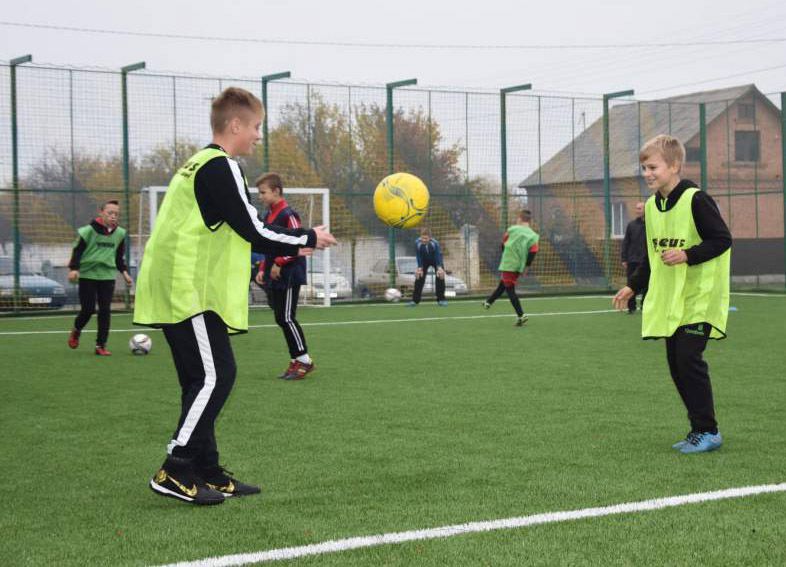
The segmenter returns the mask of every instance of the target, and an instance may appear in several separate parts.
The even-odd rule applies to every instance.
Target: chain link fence
[[[387,116],[386,87],[303,83],[282,79],[267,83],[268,136],[252,156],[240,160],[249,181],[267,169],[281,173],[286,187],[329,188],[331,229],[340,242],[331,259],[337,300],[374,298],[389,278],[390,254],[396,255],[397,285],[407,292],[418,229],[389,231],[373,215],[373,188],[389,171],[387,135],[393,133],[393,171],[408,171],[425,180],[433,198],[424,224],[442,245],[451,296],[487,293],[496,284],[502,234],[520,208],[531,209],[541,240],[540,251],[528,277],[520,282],[520,292],[612,290],[624,282],[619,243],[636,204],[650,196],[638,168],[638,147],[655,134],[670,133],[685,142],[688,154],[682,175],[705,188],[717,202],[735,238],[732,266],[734,288],[784,288],[784,123],[781,94],[761,94],[753,84],[656,101],[610,100],[605,131],[603,99],[540,96],[526,92],[506,94],[504,116],[499,93],[406,87],[393,90],[392,123]],[[67,266],[78,227],[90,223],[102,201],[118,199],[123,224],[129,231],[127,255],[134,276],[149,229],[149,188],[165,186],[178,166],[210,140],[209,109],[211,99],[228,86],[239,86],[261,96],[262,80],[163,75],[143,70],[125,74],[128,92],[124,98],[122,72],[27,65],[0,65],[0,310],[11,311],[72,306],[77,302],[76,287],[67,281]],[[118,301],[134,301],[118,278]],[[314,208],[314,202],[300,198],[291,203],[298,209]],[[500,132],[504,123],[506,150],[503,156]],[[254,302],[262,302],[252,285]]]

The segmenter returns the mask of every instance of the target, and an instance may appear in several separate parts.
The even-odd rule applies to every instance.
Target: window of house
[[[701,162],[701,147],[686,147],[686,162]]]
[[[612,217],[612,238],[624,238],[625,229],[627,224],[627,210],[624,202],[613,202],[611,207]]]
[[[754,104],[746,103],[739,103],[737,107],[738,109],[738,119],[743,120],[747,120],[752,121],[754,118],[755,108]]]
[[[742,162],[758,162],[760,157],[760,131],[735,131],[735,161]]]

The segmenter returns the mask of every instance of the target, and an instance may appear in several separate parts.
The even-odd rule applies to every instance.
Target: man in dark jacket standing
[[[626,278],[629,279],[643,261],[647,253],[644,217],[644,202],[638,202],[635,206],[636,217],[627,225],[621,249],[621,256],[622,264],[626,271]],[[636,310],[636,299],[635,295],[628,302],[628,313],[633,314]],[[641,291],[642,299],[641,298],[642,306],[647,292],[646,285]]]

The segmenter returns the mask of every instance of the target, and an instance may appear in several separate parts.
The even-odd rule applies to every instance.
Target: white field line
[[[692,504],[786,491],[786,483],[735,488],[676,496],[591,508],[544,513],[526,516],[445,526],[427,529],[362,536],[327,541],[308,545],[237,554],[176,563],[164,567],[218,567],[235,566],[305,557],[384,545],[451,537],[459,535],[520,528],[531,526],[615,515],[650,511]]]
[[[562,297],[556,296],[534,297],[523,296],[520,299],[527,302],[534,301],[545,301],[552,300],[556,301],[586,299],[611,299],[614,295],[579,295],[577,296],[566,296]],[[366,304],[362,303],[346,304],[333,304],[327,309],[340,308],[390,308],[401,307],[404,303],[370,303]],[[9,316],[8,320],[28,320],[51,319],[72,319],[76,317],[76,310],[72,314],[66,315],[47,315],[20,317]],[[326,309],[325,305],[298,304],[298,310],[305,309]],[[270,311],[269,307],[265,305],[253,305],[249,308],[254,311]],[[466,299],[455,300],[459,305],[481,301],[481,297],[476,300],[464,300]],[[112,318],[125,317],[131,317],[131,313],[126,312],[124,313],[113,313]],[[423,305],[431,305],[429,301]]]
[[[609,299],[613,298],[613,294],[608,295],[591,295],[528,297],[526,296],[519,298],[527,302],[536,301],[547,301],[551,300],[558,301],[573,300],[596,299]],[[355,308],[359,307],[366,308],[388,308],[399,307],[401,304],[389,303],[372,303],[370,304],[338,304],[332,305],[328,308]],[[68,315],[51,315],[20,317],[8,317],[9,320],[21,320],[60,319],[72,319],[76,317],[76,312]],[[764,297],[772,297],[786,299],[786,294],[770,293],[740,292],[732,292],[731,296]],[[326,309],[325,305],[299,305],[297,309]],[[270,310],[269,306],[255,305],[249,308],[255,311],[263,311]],[[116,313],[112,315],[113,318],[130,317],[132,313]],[[456,300],[458,304],[465,303],[470,303],[474,300],[465,300]]]
[[[334,326],[345,325],[369,324],[401,323],[427,321],[442,321],[476,319],[504,318],[515,319],[513,312],[506,314],[462,316],[444,317],[425,317],[394,319],[342,321],[300,323],[302,327]],[[563,312],[529,313],[529,317],[598,314],[615,312],[614,308],[605,310],[598,310]],[[22,331],[6,331],[0,332],[0,336],[54,334],[70,334],[70,330]],[[160,331],[161,329],[140,326],[128,329],[111,329],[110,333],[119,333]],[[263,324],[259,325],[249,325],[249,329],[256,329],[277,328],[278,324]],[[96,333],[97,329],[84,329],[81,333]]]

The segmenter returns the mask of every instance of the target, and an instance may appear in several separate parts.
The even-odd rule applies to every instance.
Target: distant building
[[[752,84],[737,87],[694,93],[655,101],[615,104],[609,112],[612,227],[613,236],[621,239],[627,222],[632,218],[634,203],[651,195],[640,174],[638,150],[644,141],[658,134],[672,134],[684,142],[688,153],[681,177],[701,183],[699,103],[705,103],[707,132],[707,190],[717,202],[734,236],[736,253],[732,253],[734,273],[739,275],[768,273],[783,274],[783,238],[784,234],[780,110]],[[570,254],[590,253],[601,261],[605,227],[603,179],[603,119],[598,119],[517,186],[527,190],[531,207],[543,206],[543,227],[558,250],[568,241]]]

